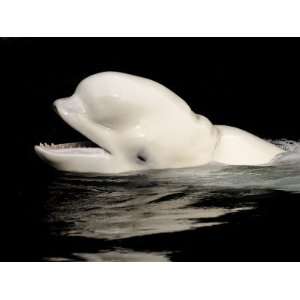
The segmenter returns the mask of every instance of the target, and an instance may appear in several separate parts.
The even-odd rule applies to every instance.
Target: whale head
[[[55,100],[54,106],[58,114],[66,123],[86,137],[87,142],[69,143],[49,146],[41,144],[35,147],[36,153],[44,160],[58,170],[76,172],[109,173],[115,173],[151,169],[175,168],[195,166],[205,164],[211,161],[217,141],[217,131],[208,119],[203,116],[193,113],[188,105],[177,95],[162,85],[149,79],[117,72],[103,72],[88,77],[79,83],[74,93],[71,97]]]

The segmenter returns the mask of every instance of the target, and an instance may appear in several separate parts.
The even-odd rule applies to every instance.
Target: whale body
[[[232,165],[263,165],[268,163],[284,150],[252,134],[237,128],[221,125],[214,125],[204,116],[194,113],[183,99],[164,86],[152,80],[119,72],[103,72],[88,77],[79,83],[74,93],[71,97],[59,99],[54,102],[54,107],[61,118],[69,125],[87,138],[89,142],[79,142],[54,145],[41,144],[35,146],[35,151],[39,157],[58,170],[73,172],[96,173],[116,173],[152,169],[178,168],[199,166],[213,162]]]

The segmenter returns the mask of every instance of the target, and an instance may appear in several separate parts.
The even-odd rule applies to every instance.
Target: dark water
[[[67,261],[234,261],[281,261],[300,260],[300,249],[298,242],[300,223],[299,213],[300,205],[300,143],[288,141],[278,141],[288,152],[271,165],[262,167],[212,165],[203,167],[173,170],[151,171],[140,174],[124,174],[117,176],[86,176],[62,173],[58,173],[43,187],[40,200],[42,204],[39,223],[39,233],[34,242],[34,260]]]

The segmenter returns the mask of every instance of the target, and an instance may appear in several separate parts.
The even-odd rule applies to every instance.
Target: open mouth
[[[60,118],[69,125],[66,129],[68,138],[65,143],[43,143],[34,147],[36,154],[45,162],[56,169],[61,171],[87,173],[107,173],[114,172],[112,165],[112,161],[116,162],[116,156],[113,150],[111,139],[111,131],[94,122],[85,111],[81,108],[77,98],[72,97],[65,99],[59,99],[54,102],[54,108]],[[72,132],[68,132],[70,126]],[[57,134],[55,138],[62,135]],[[72,142],[78,140],[81,142]]]
[[[77,142],[71,142],[55,144],[53,143],[41,143],[35,146],[36,151],[42,158],[45,154],[49,154],[46,156],[53,155],[57,156],[62,155],[81,155],[104,154],[112,154],[107,148],[92,141],[89,137],[90,136],[89,132],[82,132],[83,124],[76,122],[77,115],[81,113],[78,102],[74,102],[74,98],[72,101],[71,99],[67,100],[62,99],[54,102],[54,110],[62,119],[66,123],[72,128],[76,131],[77,135],[79,134],[80,138],[83,138],[87,141]]]

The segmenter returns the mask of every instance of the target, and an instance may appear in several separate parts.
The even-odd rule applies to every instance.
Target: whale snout
[[[54,101],[53,106],[54,109],[57,113],[66,115],[67,114],[77,113],[81,114],[85,113],[85,110],[83,105],[79,98],[75,95],[71,96],[72,97],[58,99]]]

